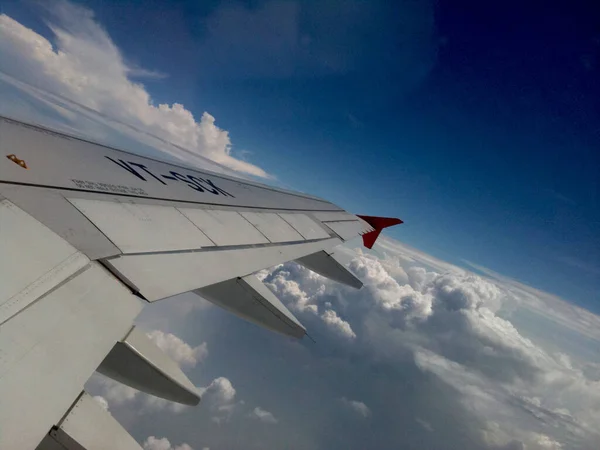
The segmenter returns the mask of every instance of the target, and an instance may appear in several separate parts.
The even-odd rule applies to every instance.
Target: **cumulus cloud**
[[[193,450],[189,444],[185,443],[178,445],[173,446],[167,438],[157,438],[153,436],[150,436],[144,441],[143,446],[144,450]]]
[[[280,265],[275,268],[275,272],[267,277],[262,277],[262,279],[271,290],[277,294],[282,299],[287,302],[292,310],[298,312],[306,312],[317,315],[319,310],[318,305],[314,304],[311,296],[305,290],[300,287],[299,283],[290,276],[294,269],[301,271],[304,276],[303,280],[308,281],[311,277],[313,280],[318,279],[319,276],[307,270],[303,271],[295,266],[288,266]],[[317,280],[317,285],[320,283]]]
[[[225,377],[217,377],[208,386],[199,388],[203,403],[209,408],[212,413],[211,420],[216,423],[220,423],[228,421],[238,408],[244,404],[243,402],[235,403],[236,390],[229,379]]]
[[[331,318],[339,318],[337,311],[342,311],[350,329],[362,331],[355,334],[354,350],[347,355],[355,361],[357,348],[366,361],[384,362],[391,367],[401,365],[406,352],[412,355],[415,366],[424,373],[432,374],[458,392],[465,412],[477,417],[483,417],[496,424],[497,430],[492,434],[484,423],[477,428],[482,440],[493,449],[582,448],[588,448],[598,436],[593,424],[600,420],[600,406],[597,380],[586,376],[590,366],[587,362],[574,364],[572,357],[562,352],[553,351],[526,336],[504,313],[517,314],[515,310],[524,300],[514,286],[452,266],[397,243],[387,243],[383,257],[360,252],[349,262],[349,268],[365,283],[362,291],[354,291],[321,278],[317,278],[291,263],[276,267],[264,277],[265,283],[295,309],[310,329],[312,317],[317,317],[326,322],[325,312],[317,316],[312,311],[332,311]],[[583,316],[597,324],[599,320],[578,312],[561,320],[566,321]],[[426,421],[423,430],[438,429],[439,425]],[[343,403],[349,407],[353,403],[345,398]]]
[[[356,335],[352,329],[349,323],[340,318],[334,310],[328,309],[321,316],[322,320],[329,326],[339,334],[345,338],[352,339],[356,337]]]
[[[261,408],[257,406],[254,409],[249,415],[250,417],[258,420],[262,422],[272,424],[276,424],[278,421],[272,413]]]
[[[361,416],[365,418],[371,416],[371,411],[369,407],[364,403],[360,401],[354,400],[350,400],[344,397],[342,397],[341,401],[344,406]]]
[[[364,255],[352,260],[349,267],[363,282],[366,288],[379,307],[390,313],[401,322],[426,319],[432,312],[432,304],[433,298],[429,292],[417,290],[408,284],[401,284],[388,273],[385,268],[376,258],[369,255]]]
[[[119,125],[119,129],[134,133],[136,138],[151,142],[158,140],[164,143],[160,148],[175,157],[203,167],[206,158],[237,171],[263,177],[268,177],[262,168],[232,156],[231,140],[228,132],[218,127],[213,116],[205,111],[198,120],[192,112],[179,103],[157,105],[143,85],[133,80],[133,76],[148,75],[147,71],[128,65],[123,56],[106,31],[96,20],[92,11],[64,0],[56,0],[47,11],[48,25],[53,34],[53,42],[4,14],[0,14],[0,71],[20,85],[33,87],[28,91],[39,93],[38,97],[47,101],[49,92],[79,107],[76,112],[97,112],[97,116]],[[68,111],[61,105],[54,109],[67,119],[77,122],[78,114]]]
[[[208,356],[208,350],[207,343],[205,342],[196,347],[193,348],[188,344],[175,335],[158,330],[153,330],[146,335],[162,350],[182,367],[194,367]]]
[[[219,405],[230,402],[233,400],[236,394],[236,391],[232,384],[230,380],[224,377],[218,377],[211,382],[208,386],[200,389],[202,397],[208,397]]]
[[[555,450],[560,450],[563,448],[562,444],[546,435],[535,433],[533,433],[532,436],[534,444],[538,446],[540,449]]]

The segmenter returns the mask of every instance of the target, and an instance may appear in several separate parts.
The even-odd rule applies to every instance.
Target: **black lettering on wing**
[[[207,179],[200,179],[210,185],[213,188],[220,193],[225,196],[229,196],[230,197],[235,198],[233,195],[226,191],[216,186],[211,180]]]
[[[144,181],[147,181],[144,177],[133,168],[126,162],[120,159],[116,161],[110,157],[106,156],[104,157],[106,158],[132,174],[140,179]]]

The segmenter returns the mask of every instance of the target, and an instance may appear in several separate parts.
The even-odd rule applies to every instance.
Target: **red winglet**
[[[378,217],[372,216],[368,216],[358,215],[361,219],[365,221],[376,230],[366,233],[362,235],[363,239],[363,243],[365,247],[371,249],[380,234],[382,229],[403,223],[403,221],[397,218]]]

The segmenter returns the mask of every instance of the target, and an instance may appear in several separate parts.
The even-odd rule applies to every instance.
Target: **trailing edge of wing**
[[[306,330],[302,325],[274,294],[259,280],[253,274],[242,278],[235,278],[198,289],[193,291],[198,295],[249,321],[266,328],[291,337],[300,338],[306,334]]]
[[[342,283],[354,288],[359,289],[363,286],[363,283],[342,265],[336,258],[334,254],[330,254],[325,251],[320,251],[295,260],[298,263],[314,272],[332,280]]]
[[[134,326],[125,339],[115,345],[97,369],[98,372],[115,380],[139,390],[168,400],[192,406],[199,403],[200,397],[194,386],[184,374],[176,363],[172,360],[161,350],[141,331]]]

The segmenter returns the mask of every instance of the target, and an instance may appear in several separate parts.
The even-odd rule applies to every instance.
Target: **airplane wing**
[[[192,292],[252,322],[287,336],[301,338],[307,332],[297,319],[253,273],[291,259],[324,276],[360,289],[362,283],[337,260],[333,248],[362,234],[366,246],[371,247],[382,228],[402,221],[368,216],[355,216],[325,200],[244,180],[146,158],[39,127],[0,117],[0,449],[140,449],[134,439],[82,389],[84,384],[95,371],[149,394],[192,406],[201,400],[195,388],[178,366],[132,324],[145,305],[183,292]]]

